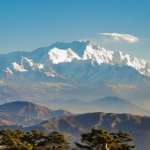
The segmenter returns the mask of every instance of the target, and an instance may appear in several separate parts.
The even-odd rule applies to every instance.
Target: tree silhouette
[[[0,132],[0,145],[3,146],[3,149],[8,150],[68,150],[69,148],[68,142],[66,140],[63,134],[62,134],[58,132],[53,132],[49,134],[46,135],[42,132],[34,130],[29,132],[24,132],[16,130],[17,131],[7,130],[3,130],[1,131]]]
[[[79,149],[90,150],[131,150],[135,147],[131,145],[132,141],[131,137],[126,133],[121,132],[115,133],[110,133],[104,130],[100,129],[92,129],[91,132],[87,133],[81,135],[81,143],[76,143],[76,144]]]
[[[71,149],[64,135],[58,132],[52,132],[48,134],[46,134],[43,132],[35,130],[27,132],[25,132],[17,130],[13,131],[14,130],[1,130],[0,133],[0,146],[2,146],[4,150],[71,150]],[[129,135],[129,134],[121,132],[115,133],[110,133],[104,130],[100,129],[92,129],[91,132],[87,133],[81,135],[81,143],[76,143],[77,147],[78,148],[74,148],[74,150],[80,150],[78,149],[85,150],[131,150],[135,147],[131,145],[132,143],[132,139]]]

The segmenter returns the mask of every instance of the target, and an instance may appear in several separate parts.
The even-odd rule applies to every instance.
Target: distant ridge
[[[91,113],[77,114],[72,114],[66,111],[61,110],[59,111],[54,111],[54,112],[45,107],[28,102],[11,102],[13,103],[9,103],[2,105],[0,105],[0,129],[18,129],[26,131],[33,130],[40,130],[47,133],[54,131],[59,131],[64,133],[68,135],[72,140],[75,139],[77,140],[80,136],[81,133],[87,132],[92,128],[103,128],[113,132],[121,130],[122,131],[128,132],[134,137],[136,146],[137,146],[137,150],[142,150],[140,149],[149,150],[149,146],[150,140],[149,136],[150,126],[149,128],[150,121],[150,117],[127,114],[108,113],[100,112]],[[48,117],[47,116],[43,119],[45,113],[46,116],[48,111],[50,113]],[[41,115],[36,115],[38,114],[43,114]],[[51,115],[55,115],[55,117],[53,116]]]
[[[31,102],[23,101],[13,101],[15,102],[11,102],[0,105],[0,118],[1,125],[13,125],[15,124],[28,126],[34,124],[39,123],[44,120],[46,120],[52,118],[60,118],[64,116],[68,116],[72,114],[71,113],[63,110],[50,110],[49,108],[35,104]]]

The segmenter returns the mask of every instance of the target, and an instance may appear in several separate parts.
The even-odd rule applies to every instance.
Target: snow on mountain
[[[5,75],[12,75],[14,73],[12,71],[8,66],[4,72],[7,74]]]
[[[88,42],[81,42],[77,41],[79,42],[72,42],[73,47],[72,45],[71,47],[71,43],[57,43],[54,47],[50,47],[50,48],[48,51],[48,56],[49,60],[52,64],[69,63],[75,61],[73,60],[86,61],[90,61],[98,64],[99,65],[104,64],[117,65],[124,66],[128,66],[133,68],[139,72],[141,74],[150,77],[150,62],[143,59],[139,59],[136,57],[124,53],[120,51],[116,51],[108,50],[102,47],[95,45],[91,42],[87,41]],[[80,46],[81,48],[80,49],[77,45],[75,48],[75,44]],[[81,46],[80,44],[81,44],[83,45]],[[58,48],[57,46],[58,44]]]
[[[97,47],[91,44],[88,44],[86,48],[83,55],[83,60],[91,60],[99,64],[107,64],[116,65],[114,64],[122,65],[126,65],[131,67],[138,71],[140,73],[146,76],[150,76],[150,62],[143,59],[139,59],[136,57],[132,56],[128,54],[126,54],[120,51],[116,51],[106,50],[105,48]]]
[[[12,63],[13,67],[14,70],[19,72],[23,72],[27,71],[23,66],[15,62]]]
[[[19,63],[15,62],[12,63],[12,70],[16,71],[17,72],[26,72],[32,70],[42,70],[44,68],[43,64],[38,63],[34,63],[32,59],[28,59],[28,58],[22,56],[22,57]],[[7,69],[8,71],[8,68]]]
[[[48,52],[49,60],[51,60],[53,64],[63,63],[66,62],[70,62],[76,59],[76,60],[80,60],[81,58],[71,49],[70,48],[66,50],[55,48],[52,49]]]
[[[145,108],[144,100],[148,105],[149,103],[150,75],[150,62],[124,53],[120,51],[116,51],[108,50],[102,47],[96,45],[88,41],[76,41],[72,42],[58,42],[47,47],[43,47],[30,52],[16,52],[5,54],[0,54],[0,80],[4,81],[5,85],[1,84],[0,87],[0,96],[3,101],[12,99],[17,100],[19,99],[31,101],[40,101],[44,103],[52,105],[52,101],[54,106],[61,106],[68,109],[74,107],[68,107],[67,108],[68,104],[63,106],[64,103],[60,103],[60,99],[65,100],[73,99],[77,99],[85,101],[89,101],[103,97],[110,96],[116,96],[131,100],[133,104],[137,104]],[[75,107],[81,110],[84,108]],[[131,89],[130,86],[135,87],[134,89]],[[57,104],[57,100],[59,101]]]
[[[64,64],[68,64],[73,62],[76,61],[83,64],[85,61],[85,65],[87,61],[98,65],[99,67],[103,64],[111,65],[111,66],[115,65],[124,66],[128,66],[134,69],[140,73],[142,75],[146,75],[144,76],[150,77],[150,61],[147,61],[143,59],[139,59],[136,57],[124,53],[120,51],[116,51],[108,50],[102,47],[100,47],[88,41],[76,41],[72,42],[58,42],[48,47],[40,48],[32,52],[24,53],[13,53],[13,56],[10,52],[10,58],[8,53],[4,56],[0,56],[2,64],[3,63],[8,64],[5,68],[5,73],[8,73],[12,75],[14,71],[22,73],[20,72],[38,71],[42,72],[47,76],[51,77],[55,77],[57,73],[53,69],[53,65]],[[10,63],[10,60],[14,60],[15,61]],[[8,61],[7,63],[6,59],[7,57]],[[20,54],[26,54],[24,55],[20,56],[22,55]]]
[[[113,55],[113,51],[107,51],[106,49],[102,48],[94,47],[91,45],[87,45],[87,46],[84,52],[83,56],[83,60],[91,60],[97,62],[99,64],[101,64],[103,63],[110,64],[108,63],[112,64]]]
[[[21,61],[21,65],[25,67],[26,69],[31,70],[29,69],[34,70],[42,70],[44,68],[43,64],[38,63],[34,63],[32,59],[29,59],[25,57],[22,57]]]

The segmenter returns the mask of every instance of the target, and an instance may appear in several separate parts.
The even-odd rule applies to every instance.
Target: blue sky
[[[107,48],[123,50],[123,51],[143,58],[150,59],[150,0],[0,0],[0,52],[2,53],[19,50],[24,50],[29,51],[39,47],[49,45],[53,42],[58,41],[65,41],[80,40],[84,39],[93,40],[97,42],[101,45]],[[126,41],[119,40],[115,40],[107,36],[100,35],[100,33],[113,33],[130,34],[135,36],[139,39],[138,42],[133,43],[129,43]]]

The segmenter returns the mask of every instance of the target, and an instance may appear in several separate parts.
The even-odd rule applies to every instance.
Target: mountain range
[[[101,111],[105,110],[107,112],[121,113],[121,111],[129,113],[149,115],[149,108],[150,104],[149,100],[150,94],[149,92],[150,88],[150,62],[147,60],[137,58],[137,57],[126,54],[120,51],[112,51],[96,45],[89,41],[74,41],[72,42],[57,42],[49,46],[40,48],[29,52],[24,52],[18,51],[5,54],[0,54],[0,97],[1,103],[21,100],[24,101],[30,101],[45,105],[57,109],[64,109],[75,112],[83,112],[83,105],[88,106],[84,110],[85,112]],[[109,102],[101,103],[103,101],[97,102],[102,99]],[[110,100],[110,96],[117,100],[114,101]],[[123,108],[130,108],[128,109],[122,110],[119,106]]]
[[[46,107],[41,106],[30,102],[20,101],[14,101],[16,102],[7,103],[0,106],[0,129],[8,129],[6,128],[15,129],[19,129],[24,131],[35,130],[39,130],[48,133],[52,131],[57,131],[62,132],[69,138],[73,141],[79,140],[80,134],[85,133],[94,128],[102,128],[113,132],[120,131],[128,132],[133,137],[137,150],[149,150],[150,136],[150,117],[127,114],[106,113],[102,112],[96,112],[80,114],[73,114],[63,110],[56,110],[54,111]]]
[[[12,74],[18,72],[25,72],[38,71],[42,70],[41,72],[45,73],[46,77],[47,76],[55,77],[60,74],[54,73],[52,68],[47,68],[47,66],[52,66],[50,65],[55,64],[70,63],[75,61],[84,62],[89,62],[93,65],[109,64],[110,65],[119,65],[128,66],[133,68],[139,72],[139,73],[144,75],[150,77],[150,62],[143,59],[139,59],[133,56],[131,56],[120,51],[115,51],[107,50],[104,48],[99,47],[95,45],[88,41],[82,42],[84,41],[75,41],[71,43],[63,43],[59,42],[45,48],[41,48],[37,50],[30,52],[15,52],[7,55],[1,55],[1,62],[6,62],[0,64],[5,64],[4,66],[2,65],[1,66],[4,70],[5,73]],[[48,72],[49,70],[49,74],[46,74],[46,70]],[[5,59],[8,58],[7,60]]]
[[[67,116],[72,115],[71,113],[63,110],[52,110],[46,107],[34,104],[34,103],[22,101],[14,101],[16,102],[7,103],[0,105],[0,125],[3,126],[17,125],[26,126],[30,126],[36,124],[37,124],[45,120],[47,120],[51,118],[58,118],[56,119],[63,117],[63,116]]]

